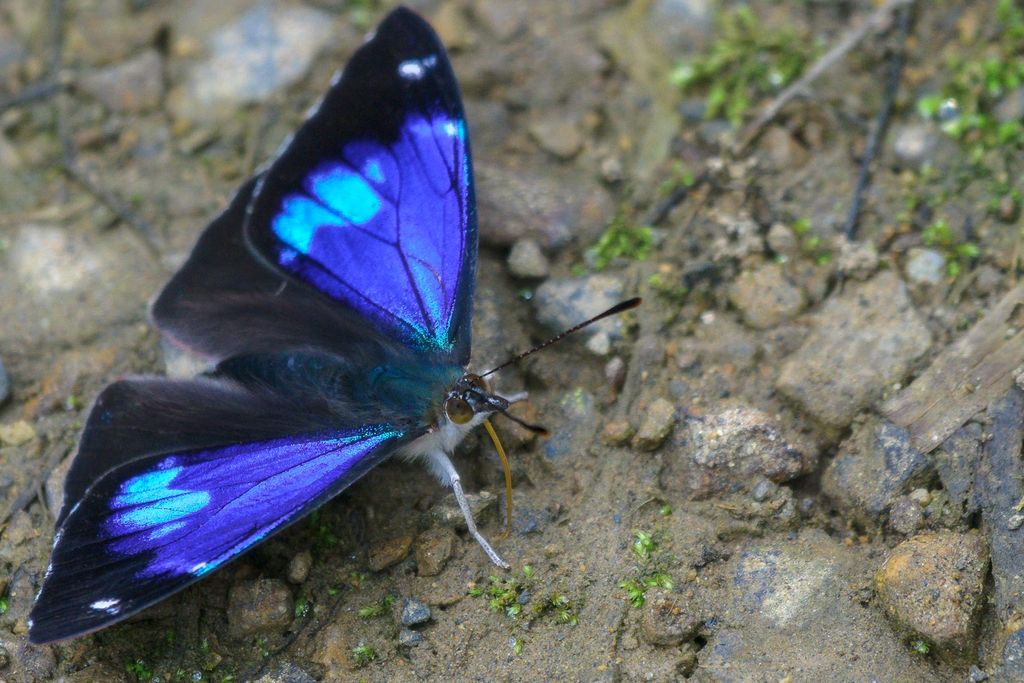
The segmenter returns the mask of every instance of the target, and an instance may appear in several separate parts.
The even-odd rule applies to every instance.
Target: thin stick
[[[764,127],[773,120],[790,100],[807,90],[814,81],[841,59],[868,35],[885,27],[891,14],[896,10],[909,4],[915,0],[887,0],[863,22],[849,31],[835,46],[824,55],[796,81],[782,91],[743,132],[735,149],[737,153],[745,150],[759,135]]]
[[[882,104],[876,116],[861,163],[857,184],[854,191],[844,231],[846,238],[852,241],[855,237],[860,215],[864,192],[870,180],[872,164],[885,137],[889,121],[899,87],[906,60],[906,44],[910,31],[912,11],[912,4],[898,10],[898,15],[900,42],[898,48],[891,58],[889,72]]]
[[[651,226],[657,226],[663,222],[674,208],[684,201],[689,194],[694,190],[710,180],[710,176],[706,171],[696,178],[691,184],[679,186],[673,190],[671,194],[655,207],[648,216],[644,224]]]

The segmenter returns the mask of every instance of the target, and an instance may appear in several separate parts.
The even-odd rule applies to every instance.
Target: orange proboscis
[[[503,540],[509,536],[512,526],[512,479],[510,465],[505,452],[496,432],[488,419],[484,419],[483,424],[491,439],[496,449],[503,466],[505,480],[506,498],[506,526],[499,538]]]

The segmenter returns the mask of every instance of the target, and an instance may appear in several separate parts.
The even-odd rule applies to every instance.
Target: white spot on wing
[[[196,575],[200,572],[207,566],[208,562],[200,562],[192,567],[189,573]]]
[[[120,600],[115,598],[106,598],[94,602],[90,604],[90,608],[94,610],[107,612],[108,614],[115,615],[120,611]]]
[[[436,55],[430,55],[421,59],[411,59],[401,62],[398,67],[398,72],[401,77],[408,80],[419,80],[423,78],[428,69],[432,68],[437,64]]]

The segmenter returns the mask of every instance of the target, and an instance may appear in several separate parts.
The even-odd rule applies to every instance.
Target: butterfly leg
[[[460,476],[448,456],[443,451],[437,451],[429,455],[430,465],[433,470],[443,476],[444,481],[451,487],[460,508],[463,514],[469,531],[479,544],[492,562],[503,569],[509,569],[510,565],[502,559],[478,530],[475,523],[469,504],[462,487]]]

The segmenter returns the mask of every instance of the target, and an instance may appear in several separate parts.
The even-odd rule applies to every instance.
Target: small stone
[[[894,532],[906,536],[910,536],[918,532],[924,524],[924,513],[922,507],[907,496],[901,496],[893,504],[889,512],[888,527]]]
[[[802,290],[789,282],[780,264],[771,263],[753,271],[743,271],[730,288],[729,293],[730,300],[741,313],[746,324],[756,329],[765,329],[773,327],[796,316],[805,306],[805,298]]]
[[[405,598],[403,601],[400,616],[400,621],[401,625],[408,627],[424,624],[431,619],[431,612],[429,607],[422,602],[414,598]]]
[[[287,570],[287,577],[288,581],[294,584],[302,584],[308,579],[312,564],[312,554],[308,551],[303,551],[296,554],[289,563]]]
[[[627,369],[625,361],[619,356],[615,356],[606,363],[604,369],[605,376],[611,388],[615,391],[621,390],[625,381]]]
[[[293,6],[277,1],[259,3],[213,34],[209,42],[210,57],[192,67],[182,87],[171,95],[170,107],[179,118],[194,120],[224,116],[243,104],[261,102],[298,80],[306,73],[319,51],[337,36],[337,26],[332,15],[311,7]]]
[[[550,265],[538,242],[528,238],[515,241],[511,249],[507,261],[510,272],[516,277],[527,279],[542,279],[548,277]]]
[[[771,497],[778,487],[774,482],[766,478],[762,478],[754,486],[751,492],[751,498],[757,502],[763,502]]]
[[[605,331],[598,331],[591,336],[585,344],[586,348],[596,355],[601,356],[607,356],[611,351],[612,344],[610,336]]]
[[[652,645],[667,646],[678,645],[694,636],[703,624],[704,618],[693,610],[692,605],[685,603],[680,596],[662,588],[654,588],[647,591],[646,598],[641,616],[641,628],[645,640]]]
[[[634,448],[644,451],[654,451],[662,445],[671,432],[676,420],[676,408],[672,403],[661,397],[651,402],[644,414],[643,422],[633,439]]]
[[[415,549],[415,556],[417,564],[417,574],[422,577],[436,576],[441,573],[453,553],[457,539],[453,531],[446,527],[439,527],[430,529],[422,533],[417,537]]]
[[[529,127],[530,134],[541,148],[558,159],[565,161],[569,160],[578,154],[583,145],[583,138],[576,123],[562,112],[556,112],[534,120]]]
[[[971,665],[968,674],[968,683],[982,683],[989,679],[989,675],[975,665]]]
[[[27,422],[23,420],[12,423],[0,425],[0,443],[9,446],[19,446],[29,442],[36,437],[36,433],[33,427]]]
[[[606,310],[624,299],[625,285],[620,278],[602,273],[574,279],[548,279],[536,289],[534,300],[538,320],[552,331],[561,332],[581,322]],[[620,316],[614,316],[588,327],[590,337],[599,332],[605,332],[614,341],[622,338],[624,326]]]
[[[882,395],[885,388],[902,379],[915,361],[928,351],[932,343],[932,334],[907,294],[905,284],[892,271],[883,271],[868,281],[845,288],[842,293],[827,300],[817,315],[817,324],[799,349],[785,360],[775,385],[782,395],[795,402],[819,422],[830,429],[842,429],[848,426],[860,411]]]
[[[453,494],[447,494],[440,503],[431,509],[431,518],[440,524],[458,530],[463,530],[467,529],[465,518]],[[496,505],[497,500],[495,495],[488,491],[483,490],[478,493],[469,493],[465,494],[474,521],[479,525],[483,514]]]
[[[718,492],[747,490],[762,477],[780,483],[812,471],[817,461],[817,454],[806,454],[788,442],[773,419],[762,411],[744,406],[736,406],[711,415],[687,419],[663,448],[663,466],[660,478],[661,485],[668,491],[680,492],[694,499],[704,499]]]
[[[912,490],[909,494],[909,498],[922,508],[927,507],[932,500],[932,495],[926,488],[920,487]]]
[[[423,634],[418,631],[409,628],[403,627],[399,629],[398,636],[398,644],[402,647],[410,648],[418,646],[423,642],[424,638]]]
[[[934,533],[924,533],[905,541],[893,549],[875,576],[875,588],[887,614],[899,628],[916,637],[920,637],[940,648],[966,654],[976,639],[978,624],[977,616],[983,605],[984,584],[990,556],[984,540],[976,533],[942,531]]]
[[[801,256],[799,241],[791,228],[781,223],[775,223],[770,226],[767,236],[767,242],[770,249],[777,255],[792,259]]]
[[[1024,121],[1024,87],[1018,87],[1013,90],[1006,93],[1004,95],[995,106],[994,112],[999,122],[1004,123]]]
[[[934,286],[942,283],[946,276],[946,258],[942,253],[934,249],[922,248],[913,248],[908,251],[904,267],[905,273],[909,282],[917,285]]]
[[[837,455],[827,467],[822,479],[822,489],[843,512],[863,524],[876,525],[883,521],[886,514],[907,489],[928,481],[933,473],[929,459],[911,445],[909,432],[905,429],[873,418],[857,428],[849,438],[840,444]]]
[[[635,430],[629,422],[625,420],[614,420],[607,423],[602,430],[602,440],[605,444],[613,446],[620,446],[628,442],[635,432]]]
[[[276,579],[258,579],[239,582],[230,588],[228,600],[228,615],[229,629],[232,635],[239,638],[250,636],[260,632],[284,629],[291,624],[293,617],[293,600],[291,592],[285,583]]]
[[[1014,531],[1020,528],[1024,523],[1024,515],[1018,513],[1010,516],[1007,520],[1006,525],[1008,530]]]
[[[933,125],[916,123],[903,126],[894,131],[892,138],[892,148],[893,152],[903,165],[913,168],[917,168],[923,165],[933,157],[941,142],[941,134]]]
[[[838,252],[835,263],[836,268],[845,276],[862,281],[869,279],[879,267],[879,255],[876,247],[871,241],[851,241],[840,235],[833,238],[834,249]]]
[[[403,560],[409,553],[415,539],[410,535],[404,535],[372,545],[368,554],[368,567],[371,571],[379,572]]]
[[[3,364],[2,359],[0,359],[0,405],[4,404],[10,396],[11,392],[11,386],[9,377]]]
[[[96,98],[112,111],[136,113],[153,109],[159,106],[163,91],[163,68],[161,54],[153,49],[148,49],[125,62],[85,74],[77,81],[78,86],[85,92]]]

